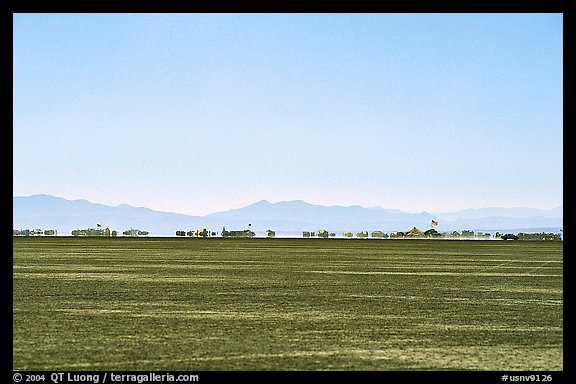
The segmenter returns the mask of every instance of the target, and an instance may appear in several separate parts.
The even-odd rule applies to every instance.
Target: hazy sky
[[[111,205],[125,204],[196,215],[237,208],[261,200],[304,200],[313,204],[379,206],[411,212],[441,212],[489,206],[551,208],[563,205],[563,18],[558,14],[276,14],[15,14],[13,32],[13,195],[24,196],[41,193]]]

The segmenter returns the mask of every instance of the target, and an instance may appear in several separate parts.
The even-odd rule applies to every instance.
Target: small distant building
[[[135,237],[144,236],[148,235],[150,233],[147,231],[141,230],[133,228],[130,228],[130,229],[123,231],[123,236]],[[110,231],[108,230],[110,229],[106,228],[107,233]],[[108,234],[105,236],[109,236]]]
[[[374,231],[371,233],[371,237],[376,238],[386,238],[388,237],[387,234],[382,231],[376,230],[378,231]]]
[[[222,234],[221,232],[222,237],[228,238],[232,237],[233,238],[241,237],[239,238],[251,238],[255,236],[255,232],[251,231],[250,229],[242,230],[233,230],[229,231],[224,228],[226,227],[223,227]]]
[[[87,229],[76,229],[71,231],[71,234],[76,237],[104,237],[105,233],[104,229],[97,228],[89,228]]]

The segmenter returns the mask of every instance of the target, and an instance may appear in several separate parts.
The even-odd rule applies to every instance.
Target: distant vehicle
[[[198,229],[194,232],[193,236],[195,237],[204,238],[208,237],[210,235],[209,230],[208,232],[206,228],[201,228],[203,229]]]
[[[519,238],[519,237],[513,234],[507,233],[509,234],[505,234],[500,237],[503,240],[518,240]]]

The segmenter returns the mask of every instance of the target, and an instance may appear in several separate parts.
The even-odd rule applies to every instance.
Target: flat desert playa
[[[524,370],[557,371],[563,370],[563,242],[541,241],[374,240],[313,239],[274,239],[104,238],[39,237],[13,239],[13,369],[18,370],[190,370],[202,371],[337,370],[357,371],[426,370]]]

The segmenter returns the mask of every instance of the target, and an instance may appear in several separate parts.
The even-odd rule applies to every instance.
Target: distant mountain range
[[[234,209],[202,216],[195,216],[154,210],[127,205],[111,206],[92,203],[86,200],[69,200],[48,195],[34,195],[25,197],[13,197],[13,229],[56,229],[59,234],[68,235],[73,229],[94,228],[98,225],[116,230],[120,233],[127,229],[136,228],[149,231],[151,236],[175,236],[175,231],[205,228],[219,233],[224,226],[228,229],[247,229],[249,224],[257,233],[272,229],[278,232],[314,231],[324,229],[334,232],[371,230],[394,231],[405,231],[415,226],[424,230],[430,228],[432,220],[438,221],[437,231],[450,231],[457,230],[527,232],[558,232],[563,225],[563,207],[547,210],[524,208],[494,208],[472,209],[443,213],[409,213],[398,210],[379,207],[344,206],[326,206],[310,204],[300,200],[273,203],[263,200],[239,209]]]

